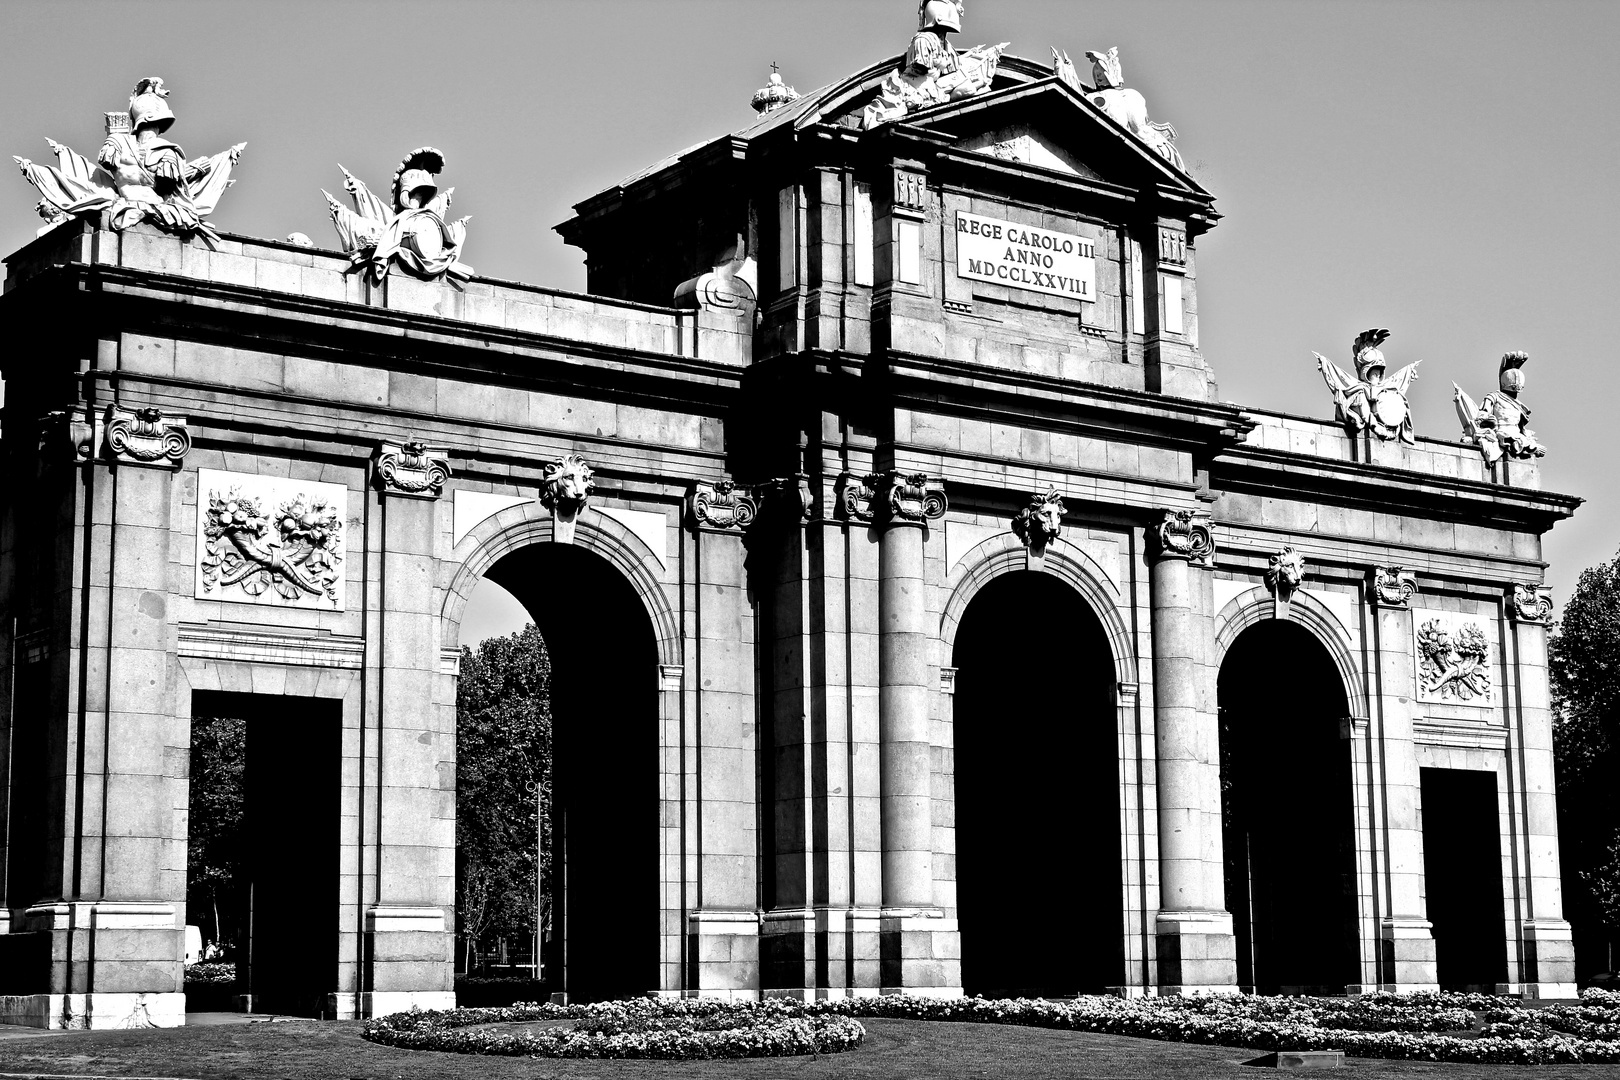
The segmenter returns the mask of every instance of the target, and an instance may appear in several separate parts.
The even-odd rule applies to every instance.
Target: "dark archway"
[[[1344,685],[1330,654],[1312,633],[1294,622],[1267,620],[1245,629],[1229,649],[1219,672],[1221,776],[1226,888],[1237,940],[1239,983],[1265,993],[1341,994],[1360,978],[1350,745],[1340,730],[1349,713]]]
[[[955,640],[954,755],[957,889],[965,990],[970,994],[1059,996],[1124,984],[1124,936],[1117,731],[1113,660],[1103,626],[1080,595],[1054,575],[1019,570],[992,580],[969,602]]]
[[[190,791],[190,820],[195,823],[195,847],[188,843],[188,902],[208,898],[210,911],[188,911],[188,921],[209,928],[212,942],[224,946],[237,971],[236,993],[247,997],[251,1011],[324,1018],[339,979],[342,746],[342,703],[336,699],[200,690],[192,693],[192,753],[196,780]],[[208,735],[233,734],[216,742],[212,756],[205,753]],[[229,999],[219,994],[211,1003],[215,1009]]]
[[[1426,912],[1434,931],[1438,980],[1445,991],[1495,993],[1497,984],[1508,981],[1502,852],[1497,781],[1495,772],[1424,768],[1420,771]]]
[[[547,542],[519,549],[493,565],[486,575],[522,602],[543,637],[550,657],[554,747],[552,879],[548,887],[554,903],[553,932],[545,950],[547,970],[562,971],[570,1001],[583,1002],[644,995],[660,986],[659,729],[656,643],[650,618],[634,588],[607,560],[581,547]]]

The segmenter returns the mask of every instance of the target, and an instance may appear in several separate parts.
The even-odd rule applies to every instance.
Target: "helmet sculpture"
[[[1516,396],[1525,386],[1525,378],[1522,368],[1529,358],[1528,353],[1521,351],[1508,352],[1503,356],[1499,373],[1499,386],[1502,392]]]
[[[1364,381],[1370,382],[1382,378],[1386,370],[1386,361],[1379,347],[1391,336],[1388,329],[1374,328],[1364,331],[1358,335],[1353,345],[1353,356],[1358,376]]]
[[[158,133],[164,133],[175,121],[176,117],[165,100],[170,92],[164,87],[162,77],[148,77],[140,80],[133,89],[129,103],[129,113],[132,130],[138,131],[141,127],[149,125],[155,127]]]
[[[962,19],[965,12],[963,4],[958,0],[924,0],[920,7],[920,30],[937,30],[946,33],[960,33],[962,29]]]
[[[444,158],[441,152],[431,147],[422,147],[412,152],[402,161],[393,178],[392,193],[395,212],[410,208],[422,208],[437,195],[437,185],[434,177],[444,169]]]

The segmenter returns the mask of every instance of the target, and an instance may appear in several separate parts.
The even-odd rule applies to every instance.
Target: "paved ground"
[[[1197,1080],[1265,1076],[1241,1064],[1258,1055],[1247,1050],[1194,1046],[1111,1036],[986,1025],[863,1019],[868,1035],[859,1049],[844,1054],[807,1058],[711,1062],[591,1062],[475,1057],[395,1050],[362,1041],[358,1022],[243,1023],[239,1020],[164,1030],[16,1034],[8,1031],[0,1042],[0,1080],[22,1077],[206,1080],[278,1080],[313,1077],[347,1080],[529,1080],[869,1080],[916,1077],[946,1080],[1091,1080]],[[1421,1064],[1351,1059],[1336,1075],[1351,1080],[1403,1078],[1518,1080],[1613,1080],[1620,1071],[1613,1066],[1518,1067]]]

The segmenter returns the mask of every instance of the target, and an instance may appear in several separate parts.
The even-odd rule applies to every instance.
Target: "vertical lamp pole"
[[[536,822],[536,867],[535,884],[536,888],[532,962],[535,982],[542,979],[543,906],[543,893],[544,883],[542,831],[543,823],[540,804],[542,786],[539,781],[534,781],[526,785],[535,798]]]

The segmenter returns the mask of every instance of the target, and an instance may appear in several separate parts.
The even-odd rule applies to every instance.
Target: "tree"
[[[202,928],[207,942],[233,944],[241,927],[238,879],[241,868],[241,833],[244,818],[246,721],[235,718],[194,718],[192,724],[190,775],[187,899],[188,919]]]
[[[537,877],[549,875],[552,736],[549,693],[550,663],[543,639],[532,624],[511,637],[487,639],[475,650],[463,648],[457,704],[457,920],[469,971],[473,966],[479,942],[490,936],[505,937],[535,932]],[[544,934],[550,919],[550,896],[541,895],[540,932]]]
[[[1620,773],[1620,557],[1582,572],[1550,644],[1549,654],[1554,702],[1554,741],[1559,802],[1560,851],[1564,869],[1568,914],[1580,937],[1583,930],[1611,945],[1620,934],[1620,785],[1615,782]]]

